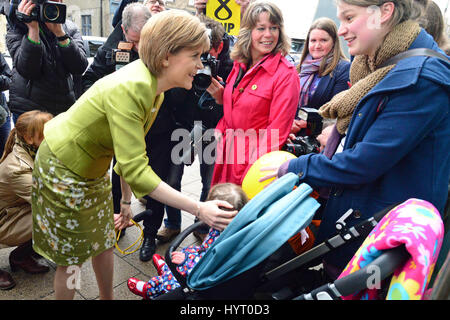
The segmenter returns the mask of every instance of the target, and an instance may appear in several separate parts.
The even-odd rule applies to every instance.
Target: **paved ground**
[[[10,268],[8,260],[9,253],[15,248],[4,248],[0,250],[0,269],[10,272],[17,284],[13,289],[5,291],[0,290],[0,300],[51,300],[54,298],[53,281],[55,270],[55,264],[45,261],[50,265],[50,270],[47,274],[33,275],[28,274],[21,270],[13,273]],[[115,299],[122,300],[141,300],[140,298],[129,291],[126,284],[129,277],[135,277],[147,280],[157,273],[151,261],[143,262],[139,260],[139,251],[125,256],[115,249],[114,264],[114,293]],[[82,272],[80,290],[76,290],[75,300],[89,300],[98,299],[98,289],[90,261],[83,265]],[[201,181],[199,171],[198,160],[192,166],[186,167],[182,182],[182,192],[198,200],[201,192]],[[132,227],[127,230],[126,235],[120,240],[119,245],[122,250],[126,248],[136,241],[140,233],[138,227]],[[182,212],[182,229],[193,223],[194,218],[190,213]],[[137,200],[133,199],[132,204],[132,208],[134,215],[140,212],[146,208]],[[181,245],[186,246],[198,242],[193,235],[189,235]],[[157,247],[157,253],[164,255],[169,244],[162,244]]]

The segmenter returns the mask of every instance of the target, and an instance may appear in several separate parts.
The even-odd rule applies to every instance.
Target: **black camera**
[[[307,124],[307,127],[300,130],[295,139],[290,143],[285,144],[283,150],[291,153],[298,157],[305,154],[314,153],[320,153],[320,144],[316,138],[322,131],[323,124],[322,119],[317,110],[312,108],[300,108],[297,115],[296,119],[306,120]]]
[[[26,15],[17,11],[17,7],[20,2],[19,0],[11,0],[11,5],[15,7],[15,13],[17,20],[21,22],[28,23],[34,21],[44,22],[55,23],[61,24],[65,22],[66,18],[66,5],[62,3],[52,1],[44,0],[32,0],[32,2],[36,4],[35,8],[32,10],[30,15]]]
[[[204,53],[201,57],[201,61],[204,67],[204,68],[198,71],[194,78],[193,83],[193,87],[196,92],[202,94],[210,86],[211,82],[211,78],[216,78],[218,74],[219,65],[220,61],[215,58],[208,53]]]
[[[120,41],[118,45],[117,49],[112,49],[112,57],[116,67],[116,71],[122,67],[131,62],[131,52],[133,48],[133,44],[128,42],[122,41]]]

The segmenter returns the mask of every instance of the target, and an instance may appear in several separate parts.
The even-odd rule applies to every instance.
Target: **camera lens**
[[[43,9],[43,14],[45,18],[46,19],[50,21],[54,21],[58,19],[60,14],[60,10],[59,10],[58,6],[51,4],[47,4],[49,5],[45,5]]]
[[[195,75],[193,83],[197,90],[205,91],[210,85],[211,83],[211,76],[207,74],[203,73],[197,73],[199,74]]]

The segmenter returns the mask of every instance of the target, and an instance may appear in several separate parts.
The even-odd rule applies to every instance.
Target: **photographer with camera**
[[[208,129],[214,129],[223,114],[223,107],[216,104],[214,100],[206,90],[211,82],[211,78],[217,78],[226,79],[231,70],[233,63],[230,57],[230,36],[226,33],[222,24],[203,15],[198,15],[199,19],[204,23],[210,32],[211,48],[209,52],[202,55],[202,62],[205,68],[197,73],[193,82],[193,88],[189,90],[178,88],[172,89],[165,94],[165,101],[171,108],[178,127],[194,132],[194,123],[198,121],[201,126],[198,131],[200,136]],[[164,220],[164,228],[156,235],[161,242],[168,242],[181,232],[181,214],[180,210],[172,207],[166,206],[167,219]],[[199,201],[204,201],[209,192],[214,165],[213,159],[206,159],[199,155],[202,190]],[[185,165],[190,165],[194,160],[195,154],[193,149],[188,160],[179,164],[171,162],[167,183],[176,190],[181,190],[181,182]],[[193,233],[198,239],[203,239],[208,234],[208,227],[198,229]],[[202,136],[202,141],[195,147],[204,150],[207,145],[213,142]]]
[[[67,110],[76,101],[73,76],[82,74],[86,69],[88,63],[81,35],[74,23],[65,20],[65,7],[60,0],[50,3],[44,0],[22,0],[16,8],[13,0],[8,18],[8,30],[6,36],[6,43],[13,62],[12,79],[9,94],[9,106],[13,114],[14,123],[18,116],[24,112],[36,109],[49,112],[56,115]]]
[[[83,75],[82,79],[83,87],[83,91],[87,91],[97,80],[115,71],[125,64],[139,59],[138,47],[141,29],[151,16],[149,9],[145,6],[136,2],[127,6],[122,15],[122,22],[116,26],[103,45],[98,50],[92,63]],[[120,56],[122,61],[117,62],[115,53],[123,52]]]

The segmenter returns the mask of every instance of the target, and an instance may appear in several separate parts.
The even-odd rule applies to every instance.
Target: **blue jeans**
[[[21,114],[15,113],[12,112],[13,119],[14,125],[16,123],[18,118]]]
[[[202,186],[202,190],[200,198],[200,201],[205,201],[208,195],[210,188],[213,171],[214,167],[214,163],[212,164],[207,164],[203,162],[200,165],[200,171]],[[177,165],[172,163],[169,172],[167,183],[173,188],[181,192],[181,182],[184,171],[184,164]],[[181,229],[181,211],[178,209],[169,206],[165,206],[166,210],[167,218],[163,220],[165,227],[171,229]],[[197,230],[201,233],[208,233],[209,227],[200,228]],[[196,217],[195,222],[199,221]]]
[[[6,119],[6,121],[0,128],[0,159],[3,154],[5,145],[8,138],[9,134],[11,130],[11,118],[9,114]]]

